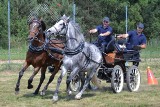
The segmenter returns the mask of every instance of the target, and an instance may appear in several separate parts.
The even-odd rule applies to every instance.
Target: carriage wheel
[[[139,89],[140,83],[140,72],[137,66],[133,65],[134,66],[131,66],[127,72],[126,80],[127,84],[127,86],[129,90],[129,91],[133,92],[131,91],[137,91]]]
[[[111,86],[113,90],[113,92],[117,93],[121,92],[123,88],[124,78],[123,70],[122,70],[121,66],[117,65],[113,68],[111,80]]]
[[[70,85],[71,86],[69,86],[72,91],[77,92],[80,90],[81,86],[82,82],[81,84],[81,78],[80,80],[79,75],[75,76],[75,78],[71,80]]]

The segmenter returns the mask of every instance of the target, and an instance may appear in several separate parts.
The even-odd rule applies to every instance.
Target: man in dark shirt
[[[98,32],[98,42],[97,40],[94,44],[98,47],[101,47],[103,52],[105,51],[105,48],[110,41],[111,41],[112,37],[111,38],[112,31],[112,27],[109,26],[109,23],[110,21],[108,17],[105,17],[103,20],[102,25],[98,25],[95,29],[90,30],[89,33],[94,33]]]
[[[130,31],[126,34],[121,34],[117,37],[120,38],[128,38],[128,43],[127,41],[126,48],[129,50],[136,50],[145,49],[146,48],[146,44],[147,40],[145,35],[143,33],[144,28],[144,24],[140,23],[138,23],[137,26],[137,30],[134,30]],[[140,64],[136,62],[133,62],[135,63],[133,64],[138,66]],[[137,53],[137,57],[140,57],[139,53],[138,55]]]

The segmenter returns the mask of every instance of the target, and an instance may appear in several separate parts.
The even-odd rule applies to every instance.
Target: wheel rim
[[[129,79],[128,84],[131,91],[137,91],[139,89],[140,83],[140,73],[137,67],[136,68],[132,68],[129,73],[128,77]]]
[[[81,86],[81,82],[78,80],[74,79],[72,80],[71,81],[70,86],[71,90],[75,92],[79,90]]]
[[[110,83],[114,85],[112,87],[116,93],[122,92],[121,91],[123,87],[124,78],[123,73],[123,72],[120,66],[118,66],[118,69],[116,66],[116,70],[115,68],[113,73],[115,73],[111,76],[113,76],[112,79],[113,77],[113,81],[114,82]]]

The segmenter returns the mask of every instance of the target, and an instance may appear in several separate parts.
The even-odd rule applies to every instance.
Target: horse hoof
[[[68,91],[68,92],[69,97],[72,93],[72,91]]]
[[[78,95],[77,96],[76,94],[75,99],[80,100],[82,97]]]
[[[15,91],[15,95],[18,95],[19,93],[19,91]]]
[[[79,93],[75,96],[75,99],[80,100],[82,95],[83,94]]]
[[[53,96],[53,100],[54,102],[58,101],[58,96]]]
[[[26,88],[31,89],[33,88],[33,85],[27,85],[29,86]]]
[[[35,95],[36,95],[39,93],[37,92],[32,93]]]
[[[45,94],[44,90],[43,92],[42,90],[40,93],[41,96],[44,96]]]

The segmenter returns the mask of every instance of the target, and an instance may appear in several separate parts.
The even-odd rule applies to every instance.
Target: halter
[[[40,21],[36,20],[33,20],[33,21],[29,23],[29,25],[33,23],[34,23],[34,22],[39,24],[38,29],[39,27],[38,32],[35,32],[31,30],[29,30],[30,33],[34,33],[35,36],[33,37],[28,37],[28,41],[32,42],[34,40],[38,40],[38,37],[37,37],[42,30],[42,26]],[[29,36],[30,36],[30,35],[29,34]]]
[[[31,30],[29,30],[29,32],[34,34],[34,37],[29,37],[26,39],[30,42],[29,47],[29,51],[38,53],[44,50],[45,44],[45,42],[41,40],[37,37],[40,33],[44,33],[42,31],[42,27],[41,22],[37,20],[33,20],[33,21],[29,23],[29,25],[33,23],[38,23],[39,24],[38,28],[38,32],[35,32]],[[36,46],[38,47],[33,46],[32,44],[34,40],[39,42],[40,43],[44,43],[40,46]]]
[[[81,52],[82,52],[82,51],[84,47],[84,41],[80,42],[80,44],[74,49],[69,49],[66,44],[63,54],[70,55],[75,55]],[[66,36],[68,29],[68,22],[65,26],[65,23],[63,23],[63,28],[62,26],[61,30],[58,31],[56,27],[54,26],[53,26],[56,31],[55,35],[56,33],[56,35],[60,34],[60,32],[64,29],[66,29],[66,32],[64,33]],[[68,38],[66,41],[66,43],[71,39],[76,40],[74,41],[79,41],[75,38]]]
[[[63,23],[63,27],[58,31],[56,27],[54,25],[53,27],[56,31],[55,35],[60,35],[60,33],[64,28],[66,31],[64,34],[66,35],[68,28],[68,22],[65,26],[65,23]]]

